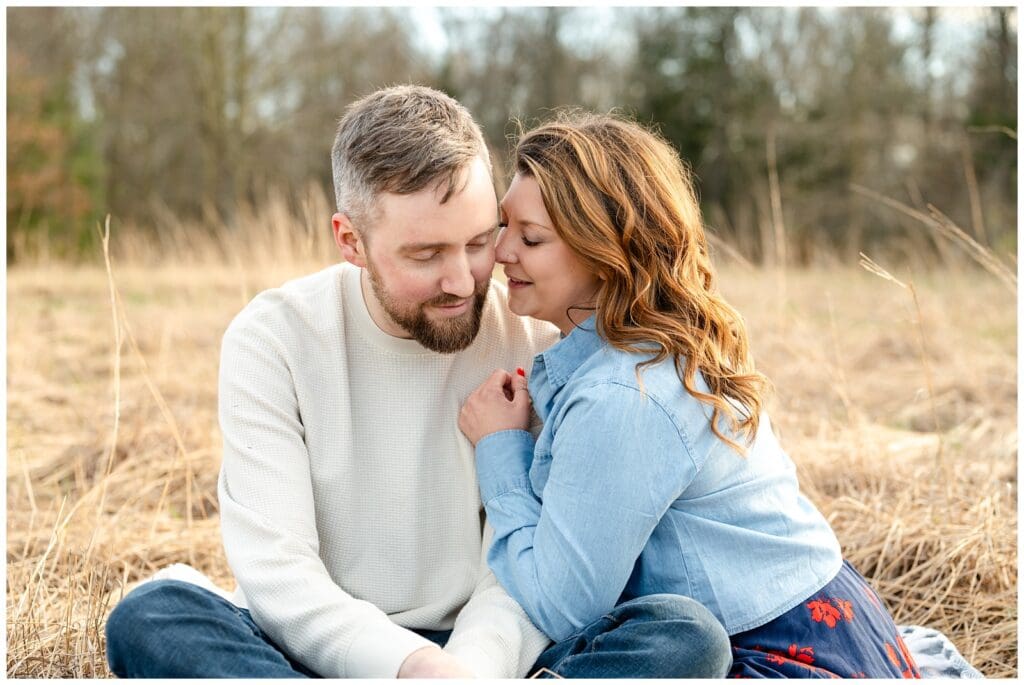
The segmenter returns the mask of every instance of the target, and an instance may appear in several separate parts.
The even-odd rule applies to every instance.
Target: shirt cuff
[[[424,647],[438,647],[435,643],[411,631],[385,620],[366,626],[351,643],[345,661],[344,678],[396,678],[400,667],[407,657],[415,651]]]
[[[529,468],[532,461],[534,448],[534,437],[526,430],[504,430],[484,436],[476,445],[476,456],[477,472],[481,493],[481,499],[485,503],[500,495],[510,491],[530,488],[529,475]]]

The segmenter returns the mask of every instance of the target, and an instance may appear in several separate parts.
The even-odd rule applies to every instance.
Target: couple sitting
[[[117,606],[107,624],[110,670],[121,677],[520,677],[537,672],[565,677],[915,677],[915,665],[876,594],[844,559],[828,522],[799,491],[793,464],[778,444],[763,410],[768,381],[755,370],[741,316],[719,295],[691,179],[671,146],[639,125],[604,116],[570,114],[523,135],[514,149],[514,178],[496,217],[490,160],[480,130],[459,103],[429,88],[403,86],[376,92],[351,106],[339,127],[332,154],[338,212],[331,221],[345,263],[261,293],[236,317],[224,335],[218,393],[224,453],[218,488],[225,551],[239,586],[234,603],[188,582],[165,580],[143,584]],[[495,259],[504,266],[508,286],[490,282]],[[531,426],[531,406],[543,424]]]

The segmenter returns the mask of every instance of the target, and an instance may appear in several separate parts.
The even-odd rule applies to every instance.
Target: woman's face
[[[509,306],[514,313],[553,323],[566,335],[591,312],[569,309],[580,306],[592,306],[600,281],[557,234],[544,205],[539,185],[533,177],[517,174],[500,204],[502,229],[496,245],[495,260],[503,265],[509,288]]]

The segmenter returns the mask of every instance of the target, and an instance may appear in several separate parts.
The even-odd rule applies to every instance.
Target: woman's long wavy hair
[[[666,140],[635,123],[611,116],[570,110],[520,137],[513,154],[515,172],[536,179],[556,232],[602,282],[596,298],[596,317],[602,333],[615,348],[631,352],[650,352],[652,341],[659,348],[654,357],[636,365],[638,383],[644,367],[672,357],[682,384],[691,395],[714,408],[710,421],[714,434],[742,455],[757,433],[761,410],[770,386],[767,378],[755,370],[742,317],[718,292],[701,216],[689,170]],[[698,391],[694,379],[699,369],[711,393]],[[728,417],[731,436],[720,430],[719,419]]]

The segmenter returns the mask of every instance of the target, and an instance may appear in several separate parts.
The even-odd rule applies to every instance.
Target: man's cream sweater
[[[555,328],[511,314],[504,285],[492,282],[478,338],[464,351],[448,355],[431,352],[414,341],[388,336],[373,323],[362,297],[359,268],[343,263],[260,294],[232,321],[223,339],[219,384],[219,416],[225,446],[218,487],[225,554],[239,584],[236,602],[249,608],[258,625],[292,657],[325,677],[394,677],[407,655],[431,642],[406,629],[455,629],[446,648],[482,677],[523,677],[548,641],[497,583],[484,561],[490,528],[485,526],[475,473],[473,448],[457,428],[457,415],[466,396],[496,368],[530,367],[535,355],[558,340]]]

